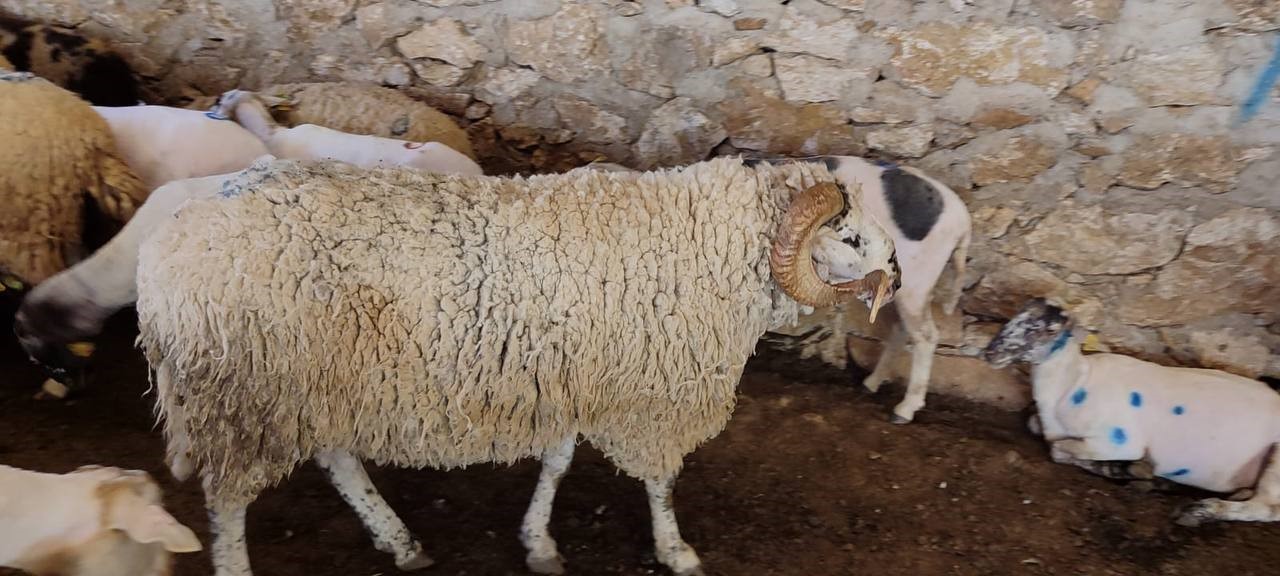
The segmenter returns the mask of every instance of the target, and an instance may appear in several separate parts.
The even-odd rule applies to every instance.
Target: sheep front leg
[[[206,476],[204,483],[206,502],[210,520],[209,529],[213,538],[211,554],[216,576],[252,576],[246,540],[246,515],[247,505],[233,505],[223,502],[211,488],[209,480]]]
[[[938,342],[939,335],[927,302],[919,313],[899,309],[902,322],[912,341],[912,364],[905,397],[894,409],[893,423],[904,424],[912,421],[916,412],[924,406],[929,384],[934,353]]]
[[[693,548],[682,539],[674,512],[672,497],[675,475],[657,481],[645,480],[645,484],[651,511],[655,544],[655,554],[659,561],[670,568],[678,576],[702,576],[703,572],[699,558]]]
[[[422,546],[413,536],[402,520],[390,507],[373,484],[361,462],[350,453],[345,451],[326,450],[318,452],[315,456],[316,464],[322,469],[345,502],[354,510],[373,539],[376,548],[380,551],[394,555],[397,568],[403,571],[410,571],[425,568],[433,564],[433,560],[422,550]]]
[[[545,450],[541,458],[542,470],[529,507],[524,517],[520,535],[520,540],[527,550],[526,564],[531,571],[538,574],[565,574],[563,559],[557,550],[557,545],[548,528],[558,484],[570,466],[575,451],[576,435],[566,439],[557,446]]]
[[[888,381],[894,357],[905,346],[907,337],[900,320],[892,326],[890,336],[884,343],[879,357],[873,370],[863,381],[863,386],[873,393],[877,392],[882,385]]]
[[[1259,479],[1252,498],[1245,501],[1233,501],[1214,498],[1200,501],[1187,508],[1177,519],[1177,523],[1184,526],[1195,527],[1207,522],[1218,521],[1237,521],[1270,522],[1280,521],[1280,444],[1272,445],[1270,459]]]

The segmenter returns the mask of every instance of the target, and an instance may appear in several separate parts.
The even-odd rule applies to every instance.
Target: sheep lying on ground
[[[269,113],[267,105],[259,95],[247,91],[233,90],[223,94],[211,111],[212,114],[232,119],[257,136],[275,157],[293,159],[338,160],[360,167],[405,166],[434,172],[482,175],[482,169],[467,156],[438,142],[414,142],[360,134],[351,134],[312,124],[303,124],[288,128],[278,125]]]
[[[200,542],[192,532],[163,509],[160,488],[145,472],[90,466],[62,475],[40,473],[0,465],[0,566],[15,568],[39,576],[168,576],[171,572],[171,553],[187,553],[201,550]]]
[[[1009,321],[986,348],[983,358],[1000,368],[1016,361],[1031,362],[1033,395],[1038,413],[1032,427],[1051,443],[1053,459],[1113,477],[1136,475],[1104,463],[1118,461],[1141,461],[1156,477],[1216,492],[1255,488],[1257,493],[1247,501],[1204,500],[1183,513],[1178,522],[1192,526],[1208,520],[1280,521],[1280,397],[1264,383],[1217,370],[1168,367],[1117,354],[1082,354],[1072,319],[1062,309],[1036,298]]]
[[[26,22],[0,16],[0,55],[11,63],[8,67],[12,70],[31,72],[79,95],[90,103],[99,106],[131,106],[141,102],[141,89],[138,79],[125,59],[102,40],[86,37],[76,30],[51,25]]]
[[[476,156],[466,133],[447,115],[394,89],[366,83],[344,82],[275,84],[255,91],[276,103],[285,104],[271,108],[277,122],[289,127],[305,124],[313,124],[348,133],[376,136],[414,142],[438,142],[475,160]],[[188,108],[208,110],[216,103],[217,97],[201,97],[189,104]]]
[[[204,112],[163,106],[144,105],[123,107],[95,107],[95,111],[104,118],[110,127],[121,156],[151,190],[174,180],[224,174],[246,168],[257,158],[268,153],[266,147],[256,136],[234,122],[212,116]]]
[[[146,197],[147,188],[120,158],[107,123],[85,102],[66,90],[26,72],[0,72],[0,164],[0,204],[0,272],[10,287],[36,284],[57,272],[78,256],[84,224],[83,204],[88,197],[104,215],[123,223]]]
[[[932,291],[950,259],[953,265],[955,278],[949,297],[942,307],[947,314],[952,313],[961,294],[971,230],[970,215],[962,200],[948,187],[913,168],[884,163],[874,164],[864,159],[850,156],[824,156],[799,159],[808,162],[824,162],[842,184],[860,187],[863,210],[881,224],[892,236],[901,265],[902,285],[894,300],[901,322],[894,325],[892,334],[872,373],[863,382],[874,393],[887,379],[893,356],[901,351],[909,334],[912,345],[912,369],[905,398],[894,409],[893,422],[908,423],[924,404],[938,337],[930,306]],[[628,171],[624,166],[606,162],[587,164],[582,169],[613,171]]]
[[[316,454],[334,450],[401,466],[446,468],[540,456],[553,463],[581,434],[628,474],[644,480],[651,502],[657,558],[680,575],[700,573],[698,557],[679,535],[670,495],[684,456],[723,429],[734,405],[737,382],[761,334],[794,319],[801,305],[822,306],[853,296],[875,308],[884,302],[894,280],[892,239],[861,212],[856,189],[843,190],[822,164],[748,165],[737,159],[720,159],[675,170],[646,173],[582,172],[511,179],[436,175],[405,169],[360,170],[340,163],[263,162],[227,184],[225,198],[190,201],[141,245],[137,276],[140,346],[152,366],[168,443],[167,460],[176,475],[201,474],[216,539],[212,551],[219,576],[250,573],[244,538],[245,508],[261,491]],[[523,529],[534,569],[559,557],[545,525],[558,477],[543,471],[529,517],[544,524]]]

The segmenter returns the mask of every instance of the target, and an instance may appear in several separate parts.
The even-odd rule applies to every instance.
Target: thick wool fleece
[[[273,117],[284,126],[293,127],[302,124],[313,124],[353,134],[371,135],[417,142],[440,142],[467,156],[473,160],[477,159],[467,134],[447,115],[424,103],[394,89],[366,83],[348,82],[323,82],[274,85],[255,91],[263,95],[287,98],[293,103],[289,109],[272,110]],[[185,107],[194,109],[209,110],[216,102],[216,96],[196,99]]]
[[[727,158],[657,173],[609,173],[595,171],[502,180],[495,177],[441,176],[404,169],[362,170],[336,163],[261,162],[226,184],[224,198],[190,202],[142,244],[138,269],[139,344],[157,373],[158,409],[165,419],[172,457],[189,457],[196,470],[210,477],[212,494],[223,501],[247,502],[321,449],[342,449],[379,462],[404,466],[456,467],[533,456],[575,434],[583,434],[627,474],[654,480],[679,471],[683,457],[723,429],[735,405],[735,389],[749,355],[766,329],[794,319],[799,307],[775,287],[767,253],[790,196],[814,183],[834,180],[822,164],[751,167]],[[172,453],[189,433],[191,453]]]
[[[62,270],[79,250],[83,225],[82,207],[87,196],[92,198],[104,215],[125,222],[145,199],[148,190],[119,157],[109,127],[90,105],[72,93],[29,73],[0,71],[0,203],[0,270],[33,285]]]

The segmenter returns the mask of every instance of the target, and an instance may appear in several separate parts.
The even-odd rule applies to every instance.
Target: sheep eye
[[[855,249],[860,248],[861,244],[861,239],[860,235],[854,235],[856,236],[852,239],[845,238],[842,242],[850,246]]]

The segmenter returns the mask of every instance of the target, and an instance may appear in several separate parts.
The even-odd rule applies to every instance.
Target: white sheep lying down
[[[406,166],[434,172],[481,175],[484,171],[468,156],[440,142],[415,142],[370,135],[347,133],[314,124],[303,124],[292,127],[280,126],[269,113],[269,105],[284,105],[281,100],[242,90],[232,90],[222,94],[211,110],[212,114],[232,119],[261,139],[271,153],[280,158],[314,160],[339,160],[361,167]]]
[[[145,472],[87,465],[67,474],[49,474],[0,465],[0,567],[16,568],[38,576],[168,576],[171,572],[171,553],[187,553],[201,550],[200,542],[189,528],[177,522],[162,506],[160,487]]]
[[[1262,382],[1217,370],[1169,367],[1117,354],[1082,354],[1072,319],[1059,307],[1035,298],[1003,327],[984,352],[984,358],[1000,368],[1016,361],[1031,362],[1033,395],[1037,411],[1031,427],[1051,443],[1054,461],[1076,465],[1111,477],[1157,477],[1211,491],[1228,492],[1253,488],[1254,496],[1246,501],[1203,500],[1183,513],[1178,522],[1192,526],[1210,520],[1280,521],[1280,396]],[[1139,461],[1149,473],[1118,471],[1114,461]]]
[[[719,159],[679,169],[639,174],[586,171],[521,178],[440,176],[409,170],[363,170],[336,163],[262,162],[227,184],[226,198],[190,201],[141,245],[137,276],[140,346],[152,366],[168,443],[167,460],[177,476],[201,475],[216,536],[212,549],[218,576],[250,574],[244,535],[244,511],[258,493],[313,456],[337,452],[403,466],[446,468],[540,456],[547,462],[527,518],[543,523],[523,530],[533,569],[555,565],[558,555],[546,527],[561,455],[582,435],[625,472],[644,481],[650,496],[657,558],[679,574],[700,573],[700,561],[678,533],[670,493],[684,456],[723,429],[735,403],[736,383],[764,331],[794,320],[801,304],[822,307],[851,296],[878,308],[894,279],[892,240],[875,222],[863,218],[855,189],[842,189],[822,164],[746,166],[740,159]]]

